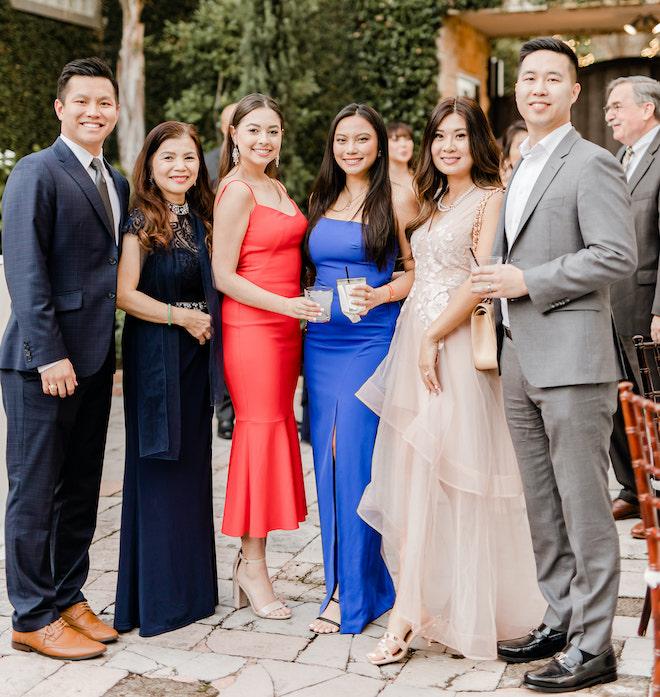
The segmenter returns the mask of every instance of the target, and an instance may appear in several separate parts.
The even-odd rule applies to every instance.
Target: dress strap
[[[252,195],[255,205],[257,205],[257,201],[253,190],[248,183],[243,180],[239,179],[233,179],[228,181],[219,193],[216,200],[216,206],[222,196],[229,185],[235,182],[239,182],[245,185],[250,191]]]
[[[472,236],[473,248],[477,247],[479,240],[485,208],[489,200],[495,193],[504,191],[502,188],[493,188],[485,191],[477,206],[472,228]]]

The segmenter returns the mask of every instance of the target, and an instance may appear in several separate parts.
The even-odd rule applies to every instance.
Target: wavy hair
[[[373,127],[376,134],[379,153],[369,171],[369,184],[366,196],[362,206],[362,228],[363,246],[367,260],[375,264],[379,270],[383,269],[396,246],[396,222],[392,202],[392,196],[388,170],[388,140],[386,128],[382,118],[372,107],[363,104],[352,103],[341,110],[334,119],[330,127],[320,170],[312,187],[309,209],[309,221],[303,247],[306,278],[310,281],[315,275],[315,269],[309,253],[309,237],[313,229],[323,215],[336,201],[346,185],[346,175],[335,160],[333,149],[335,133],[339,124],[343,119],[353,116],[361,116]]]
[[[278,104],[270,97],[260,93],[253,93],[242,98],[236,105],[232,115],[230,125],[236,128],[247,115],[256,109],[264,107],[273,110],[277,115],[279,119],[282,132],[284,131],[284,121],[282,112]],[[228,128],[226,140],[222,149],[222,153],[218,175],[218,181],[221,181],[235,166],[232,159],[232,152],[236,144],[231,133],[231,128]],[[265,173],[272,178],[277,178],[279,168],[274,159],[266,166]]]
[[[153,178],[152,164],[155,153],[165,141],[189,136],[193,140],[199,161],[199,169],[196,183],[186,193],[186,199],[192,212],[202,220],[205,228],[205,241],[207,248],[211,249],[212,218],[213,212],[213,195],[199,135],[193,125],[174,121],[168,121],[158,125],[150,131],[136,160],[133,172],[133,182],[134,190],[132,207],[140,210],[145,218],[145,224],[138,234],[139,243],[145,249],[150,251],[159,246],[168,249],[173,237],[170,221],[170,212],[165,198]]]
[[[470,174],[472,181],[480,187],[501,187],[500,170],[499,172],[500,153],[491,128],[483,111],[476,101],[467,97],[450,97],[439,102],[431,114],[425,128],[420,147],[419,161],[414,179],[420,213],[406,226],[406,236],[409,240],[413,232],[427,221],[437,209],[437,197],[447,186],[447,177],[435,167],[431,153],[431,148],[437,130],[444,119],[454,113],[460,115],[466,123],[471,158],[473,162]]]

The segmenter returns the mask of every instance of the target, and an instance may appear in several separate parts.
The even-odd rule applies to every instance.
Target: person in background
[[[356,395],[381,416],[373,455],[372,478],[357,509],[361,517],[383,535],[383,548],[391,573],[398,571],[397,597],[383,638],[367,658],[378,666],[403,659],[415,635],[439,642],[471,659],[495,659],[498,639],[513,637],[533,626],[541,618],[543,603],[536,583],[533,554],[520,479],[504,415],[500,380],[496,370],[480,371],[474,367],[471,348],[470,314],[480,300],[471,293],[470,249],[480,258],[490,255],[502,199],[497,146],[483,111],[473,99],[458,97],[443,99],[432,112],[423,135],[415,181],[420,213],[407,227],[415,265],[415,282],[401,313],[387,358]]]
[[[527,128],[524,120],[517,120],[506,128],[501,139],[502,146],[500,172],[501,179],[504,186],[508,183],[510,177],[513,169],[521,157],[520,146],[527,137]]]
[[[266,539],[270,530],[293,530],[306,518],[306,507],[298,432],[293,410],[293,401],[301,364],[301,319],[311,319],[321,313],[320,305],[300,297],[301,244],[306,228],[306,220],[277,178],[284,123],[278,103],[261,93],[245,96],[235,107],[220,168],[220,181],[215,205],[213,243],[213,269],[216,286],[224,295],[222,311],[225,379],[235,406],[236,422],[231,450],[222,533],[242,539],[233,568],[234,607],[239,608],[249,603],[257,617],[282,621],[291,618],[291,609],[274,594],[266,563]]]
[[[2,202],[4,267],[13,310],[0,348],[0,376],[7,421],[7,465],[9,485],[6,513],[6,572],[9,601],[14,605],[12,648],[62,659],[83,659],[100,655],[118,633],[94,615],[81,591],[89,570],[89,548],[94,534],[115,362],[114,326],[119,227],[124,223],[129,195],[128,181],[103,158],[103,145],[119,119],[118,85],[108,65],[98,57],[74,60],[65,66],[58,80],[55,112],[61,123],[61,134],[52,146],[19,160],[8,179]]]
[[[404,123],[396,122],[388,125],[387,130],[389,153],[389,173],[391,185],[408,187],[411,191],[413,186],[413,177],[415,166],[413,132],[411,127]]]
[[[625,378],[633,383],[636,393],[640,392],[640,376],[637,356],[632,341],[633,335],[642,335],[648,340],[660,341],[660,284],[658,280],[660,253],[660,83],[649,77],[640,75],[614,79],[608,86],[605,117],[614,137],[623,145],[616,156],[623,164],[631,195],[638,255],[637,269],[630,277],[612,284],[610,291],[613,315],[620,342],[624,350]],[[630,453],[620,405],[614,415],[614,425],[610,447],[610,455],[616,477],[622,488],[612,506],[613,515],[616,520],[641,516]],[[644,526],[641,522],[632,527],[631,535],[644,540]],[[652,360],[650,368],[657,383],[657,370]]]
[[[381,537],[358,517],[356,507],[371,476],[371,463],[378,418],[355,397],[355,392],[386,355],[399,311],[398,300],[406,296],[412,282],[412,266],[408,244],[403,233],[406,223],[417,213],[413,193],[407,186],[391,186],[388,175],[388,141],[384,123],[375,110],[366,105],[351,104],[340,111],[331,124],[321,167],[310,196],[310,219],[305,245],[310,281],[334,289],[330,322],[308,323],[305,344],[305,375],[309,396],[310,423],[320,516],[327,595],[322,604],[320,615],[309,628],[316,633],[360,633],[365,625],[390,608],[394,597],[393,585],[380,552]],[[366,284],[355,286],[354,304],[363,308],[357,322],[342,314],[336,281],[347,276],[366,278]],[[398,248],[409,272],[395,280],[391,280]]]
[[[118,273],[117,306],[127,312],[123,337],[123,383],[126,435],[126,448],[118,578],[114,625],[122,633],[139,626],[141,636],[152,636],[182,627],[214,613],[218,598],[212,501],[211,456],[212,384],[214,400],[222,393],[219,298],[213,286],[209,252],[213,199],[198,134],[192,125],[172,121],[159,124],[149,133],[133,168],[133,209],[126,224]]]
[[[223,108],[221,115],[221,131],[223,138],[222,144],[208,153],[204,155],[207,170],[208,170],[212,188],[215,192],[218,182],[218,173],[223,150],[226,142],[229,125],[236,105],[234,102]],[[232,439],[235,419],[235,415],[233,406],[229,392],[225,386],[224,394],[222,401],[216,409],[216,415],[218,422],[217,429],[217,433],[220,438],[228,440]]]

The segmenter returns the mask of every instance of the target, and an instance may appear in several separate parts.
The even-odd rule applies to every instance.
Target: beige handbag
[[[494,316],[494,307],[491,299],[484,299],[474,308],[471,314],[471,339],[473,360],[476,370],[489,370],[498,368],[497,353],[497,343]],[[473,247],[477,247],[485,205],[495,190],[487,192],[482,198],[478,205],[472,230]]]

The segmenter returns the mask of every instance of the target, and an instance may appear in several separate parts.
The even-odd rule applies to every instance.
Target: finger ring
[[[49,384],[48,388],[50,392],[57,392],[58,390],[58,386],[55,384]]]
[[[488,291],[489,293],[492,292],[492,283],[489,282],[488,285]]]
[[[426,370],[424,374],[427,377],[431,374],[427,371]]]

